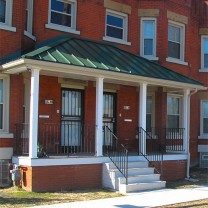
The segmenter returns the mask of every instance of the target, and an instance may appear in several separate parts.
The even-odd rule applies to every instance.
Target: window
[[[156,56],[156,19],[154,18],[142,18],[141,21],[141,39],[140,46],[141,44],[140,51],[140,55],[152,60],[158,60],[158,58]]]
[[[32,32],[33,28],[33,0],[27,0],[26,11],[26,15],[25,28],[24,35],[25,35],[34,40],[36,40],[36,39],[32,34],[33,30]]]
[[[181,120],[181,98],[177,96],[173,96],[171,95],[170,97],[170,94],[167,98],[167,127],[170,128],[180,128]]]
[[[2,74],[0,80],[0,133],[8,133],[8,122],[9,114],[8,112],[9,108],[9,78],[5,77],[2,77]]]
[[[177,23],[169,22],[168,27],[168,61],[171,61],[172,59],[172,63],[175,59],[176,63],[182,63],[182,61],[184,65],[186,65],[188,64],[184,62],[184,54],[185,46],[184,48],[185,42],[185,26],[182,24]]]
[[[10,182],[9,177],[9,160],[0,160],[0,187],[4,186],[9,185]]]
[[[147,132],[151,132],[152,131],[151,127],[152,129],[153,123],[153,97],[151,96],[147,96],[146,107],[146,126]]]
[[[50,23],[46,24],[46,28],[47,28],[64,31],[67,32],[71,32],[76,34],[80,34],[80,32],[78,31],[76,31],[76,19],[77,5],[77,1],[75,0],[50,0],[49,11],[49,22]]]
[[[201,135],[205,135],[207,134],[208,136],[208,100],[202,100],[201,103],[201,126],[200,124],[201,128]]]
[[[12,12],[13,4],[13,0],[0,0],[0,29],[7,30],[11,31],[16,32],[16,28],[14,27],[12,27]]]
[[[202,36],[201,43],[201,66],[202,70],[204,69],[208,69],[208,36]]]
[[[122,13],[109,10],[107,10],[106,13],[106,26],[105,37],[102,39],[109,41],[130,45],[129,41],[128,43],[127,40],[127,31],[128,19],[128,15]]]

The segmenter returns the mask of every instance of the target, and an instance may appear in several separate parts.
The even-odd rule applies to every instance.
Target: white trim
[[[68,32],[76,34],[81,34],[79,33],[81,32],[76,30],[77,20],[77,0],[61,0],[61,2],[71,4],[71,27],[60,25],[52,23],[51,22],[51,0],[49,1],[48,16],[48,24],[45,24],[45,27],[49,29],[59,30],[64,32]]]
[[[26,0],[26,5],[27,15],[26,20],[27,18],[27,27],[25,32],[24,30],[24,34],[29,37],[32,39],[34,39],[30,37],[35,37],[32,35],[33,25],[33,0]]]
[[[38,166],[42,167],[47,166],[53,166],[72,165],[79,165],[96,164],[111,163],[110,159],[107,157],[67,157],[69,156],[63,157],[54,157],[45,158],[31,159],[28,157],[13,157],[12,159],[12,163],[24,166],[28,166],[33,167]],[[173,154],[169,155],[164,155],[163,157],[163,161],[170,161],[187,160],[187,154],[179,154],[171,155]],[[146,159],[144,157],[140,156],[129,156],[129,161],[146,161]]]
[[[131,43],[127,41],[128,39],[128,14],[123,13],[108,9],[106,9],[105,27],[105,37],[104,35],[103,40],[119,43],[129,45],[131,45]],[[117,17],[123,19],[123,39],[116,38],[109,36],[107,36],[107,15],[109,15]]]
[[[206,73],[208,73],[208,68],[203,68],[199,69],[199,72]]]
[[[185,63],[187,62],[184,62],[185,58],[185,24],[183,24],[169,20],[168,21],[168,28],[170,24],[170,26],[173,26],[179,28],[180,28],[180,44],[179,42],[180,46],[180,57],[179,59],[170,57],[169,57],[165,60],[167,61],[168,58],[169,63],[170,62],[176,63],[184,65],[189,65]],[[174,61],[174,59],[179,61],[179,62]],[[169,43],[169,38],[168,41]]]
[[[201,69],[198,71],[203,72],[208,72],[208,68],[204,68],[204,39],[208,39],[208,35],[202,35],[201,38]]]
[[[45,28],[56,30],[63,31],[63,32],[67,32],[75,34],[78,34],[79,36],[80,32],[81,31],[78,31],[69,27],[60,25],[58,25],[51,23],[47,23],[49,24],[45,24]]]
[[[34,36],[30,33],[26,31],[24,31],[24,35],[35,41],[36,41],[36,37]]]
[[[159,59],[159,57],[152,56],[148,56],[146,55],[144,56],[140,56],[142,57],[152,61],[158,61]]]
[[[13,139],[14,138],[14,134],[12,133],[6,133],[0,132],[0,139],[3,138],[8,138],[9,140],[9,138]]]
[[[8,74],[14,74],[19,73],[25,71],[27,71],[27,66],[36,67],[42,68],[41,73],[46,75],[49,72],[56,76],[60,75],[60,73],[62,73],[85,76],[89,78],[102,77],[116,81],[121,81],[132,85],[133,86],[138,86],[138,83],[143,82],[151,83],[151,85],[173,87],[177,89],[189,88],[193,90],[196,89],[202,90],[206,90],[207,88],[203,86],[195,84],[191,84],[187,83],[160,79],[154,78],[149,77],[137,76],[130,74],[120,73],[111,71],[101,70],[97,70],[96,75],[95,74],[95,69],[84,67],[79,66],[62,64],[43,61],[21,58],[21,59],[13,61],[10,62],[2,65],[3,73]],[[57,68],[59,69],[58,74],[57,72]]]
[[[120,43],[120,44],[129,45],[130,47],[131,43],[132,42],[129,42],[119,39],[106,36],[105,37],[104,35],[103,40],[111,42]]]
[[[169,57],[165,59],[167,60],[165,61],[169,62],[182,65],[188,66],[188,62],[181,61],[181,60]]]
[[[143,17],[141,18],[140,27],[140,56],[141,56],[150,60],[158,60],[158,57],[156,57],[157,40],[157,18],[149,18]],[[153,40],[153,54],[151,55],[144,55],[144,23],[146,22],[152,22],[154,23]]]
[[[206,145],[198,145],[198,152],[208,152],[208,144]]]
[[[16,27],[14,27],[1,23],[0,24],[0,29],[5,30],[11,31],[12,32],[16,32]]]
[[[199,136],[198,135],[198,139],[203,139],[204,141],[204,139],[208,140],[208,134],[203,134]]]

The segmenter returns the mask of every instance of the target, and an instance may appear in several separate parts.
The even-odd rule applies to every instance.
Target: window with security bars
[[[9,160],[0,160],[0,186],[5,186],[9,184]]]

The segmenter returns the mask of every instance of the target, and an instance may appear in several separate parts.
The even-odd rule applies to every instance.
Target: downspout
[[[187,157],[188,155],[187,160],[187,169],[186,176],[186,180],[191,180],[190,177],[190,100],[191,96],[195,94],[195,92],[196,94],[198,90],[196,89],[191,93],[190,93],[188,97],[189,101],[188,110],[188,123],[187,127],[188,137],[187,141],[188,139],[187,144]]]

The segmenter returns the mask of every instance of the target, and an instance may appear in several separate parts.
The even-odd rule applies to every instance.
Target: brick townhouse
[[[201,0],[58,0],[0,0],[0,162],[0,185],[9,184],[9,163],[19,165],[21,173],[21,187],[29,191],[50,191],[106,187],[123,192],[160,188],[165,187],[165,180],[188,178],[190,166],[198,165],[202,167],[208,167],[208,9],[208,1]]]

